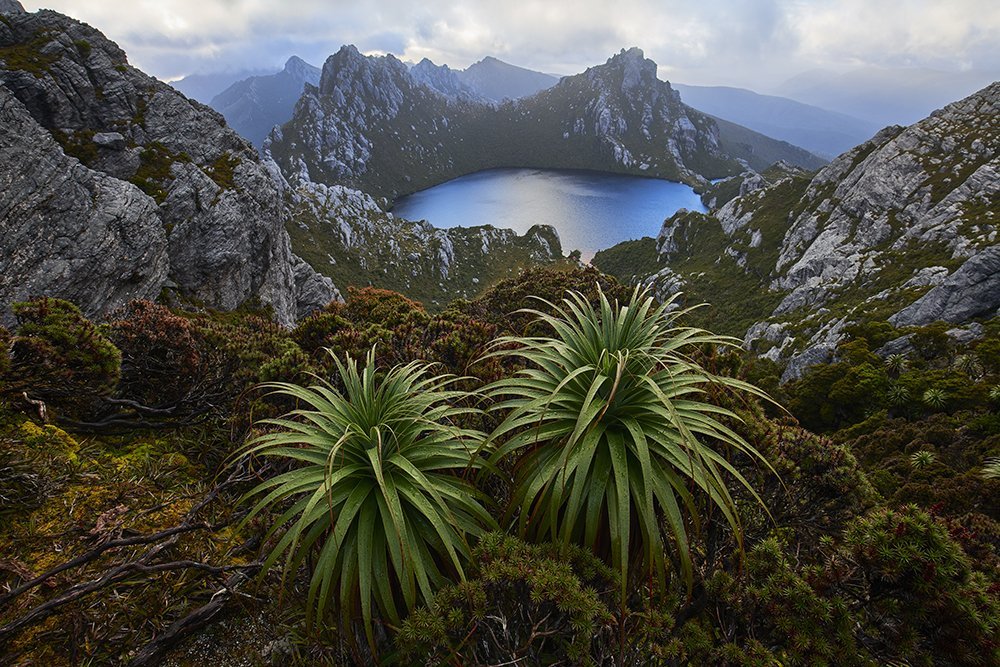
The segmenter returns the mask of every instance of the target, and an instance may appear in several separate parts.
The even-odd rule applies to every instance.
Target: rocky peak
[[[406,66],[392,55],[380,56],[363,56],[354,45],[345,45],[335,54],[329,57],[323,66],[319,89],[321,95],[337,96],[364,95],[390,104],[398,101],[400,88],[405,88],[410,80]]]
[[[26,13],[26,11],[18,0],[0,0],[0,14],[21,14]]]
[[[610,58],[605,65],[605,69],[613,71],[621,76],[621,92],[627,94],[633,94],[638,89],[649,89],[654,90],[660,87],[655,85],[657,81],[657,63],[644,57],[644,53],[638,46],[627,49],[622,49],[620,53]]]
[[[416,81],[441,94],[450,99],[457,100],[479,101],[486,102],[483,98],[463,82],[457,72],[445,65],[437,65],[425,57],[410,69],[410,75]]]
[[[286,62],[283,68],[283,72],[287,73],[304,81],[310,79],[316,68],[297,56],[292,55]]]
[[[142,285],[128,293],[155,298],[165,286],[217,308],[232,309],[253,298],[272,305],[279,320],[289,323],[306,307],[297,286],[308,285],[321,305],[335,294],[331,284],[318,292],[291,252],[283,221],[287,215],[277,186],[251,146],[228,127],[220,115],[128,65],[124,52],[97,30],[55,12],[42,11],[32,14],[9,14],[0,24],[0,87],[6,95],[5,107],[12,124],[0,124],[0,180],[8,184],[0,195],[4,232],[0,237],[0,273],[21,277],[18,284],[0,286],[0,302],[5,303],[29,294],[49,294],[87,300],[88,314],[98,314],[115,305],[112,295],[124,292],[123,285]],[[149,237],[149,272],[127,270],[127,263],[91,284],[86,280],[87,264],[70,259],[75,255],[95,258],[121,243],[122,226],[131,221]],[[68,197],[73,183],[113,195],[86,197],[53,213],[52,202]],[[49,142],[34,141],[37,151],[26,150],[14,134],[15,122],[25,136],[48,135]],[[88,219],[105,220],[87,235],[70,232]],[[26,249],[9,247],[27,235],[46,240]],[[44,256],[62,268],[58,272],[33,259]],[[47,174],[47,178],[26,179],[18,176],[32,170]],[[84,283],[94,296],[71,292]],[[148,231],[151,212],[159,233]],[[7,261],[25,261],[22,268],[7,266]],[[157,239],[165,238],[165,246],[158,252]],[[76,239],[68,246],[59,239]]]

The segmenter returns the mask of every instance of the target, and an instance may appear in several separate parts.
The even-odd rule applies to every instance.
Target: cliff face
[[[0,169],[0,299],[5,303],[47,293],[72,300],[88,313],[97,313],[123,305],[133,298],[155,298],[166,280],[169,264],[165,231],[156,211],[155,203],[135,186],[90,169],[65,155],[49,133],[43,130],[8,89],[0,85],[0,151],[4,164]]]
[[[273,132],[265,146],[289,179],[350,186],[389,199],[474,171],[503,166],[591,169],[647,175],[705,185],[706,179],[736,173],[743,169],[736,157],[753,159],[752,151],[742,144],[723,145],[716,121],[684,105],[668,83],[656,79],[656,65],[637,49],[620,52],[603,65],[588,69],[532,96],[499,104],[482,102],[468,92],[454,72],[424,62],[410,70],[394,57],[364,57],[353,47],[345,47],[326,61],[319,87],[307,87],[291,121]],[[757,135],[773,154],[796,160],[809,153]]]
[[[857,321],[887,321],[899,328],[942,320],[957,323],[995,315],[1000,307],[1000,116],[1000,82],[948,106],[910,127],[888,127],[868,142],[838,157],[811,179],[795,173],[765,178],[751,173],[724,188],[737,194],[709,216],[679,215],[665,222],[659,238],[659,268],[667,271],[648,279],[666,289],[694,291],[702,298],[744,309],[743,315],[758,320],[745,334],[746,344],[776,359],[789,361],[786,379],[796,378],[808,365],[831,359],[847,325]],[[749,311],[738,294],[692,269],[714,266],[715,275],[728,274],[732,286],[755,284],[763,295]]]
[[[324,304],[336,294],[331,283],[312,274],[292,252],[284,224],[287,214],[280,190],[252,147],[229,128],[217,113],[129,66],[124,52],[93,28],[49,10],[35,13],[7,13],[0,18],[0,96],[5,122],[0,127],[0,227],[0,303],[46,294],[83,302],[88,315],[98,315],[135,296],[154,297],[165,287],[210,306],[230,310],[252,299],[272,305],[277,319],[287,323],[310,308]]]

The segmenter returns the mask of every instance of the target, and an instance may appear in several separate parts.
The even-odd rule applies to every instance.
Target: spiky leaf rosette
[[[579,543],[610,555],[611,565],[620,572],[623,598],[627,592],[629,570],[655,572],[662,585],[667,568],[666,532],[672,537],[687,586],[693,582],[687,523],[699,521],[696,495],[702,495],[721,512],[741,543],[740,519],[726,480],[730,477],[760,500],[747,481],[726,458],[737,451],[763,461],[761,454],[720,420],[735,414],[703,400],[710,384],[763,395],[761,391],[739,380],[712,375],[684,354],[702,345],[737,346],[738,340],[676,324],[691,309],[675,309],[673,299],[657,308],[647,292],[636,290],[627,304],[612,303],[600,292],[597,307],[572,290],[559,306],[545,301],[550,312],[530,311],[556,333],[551,337],[508,337],[499,340],[495,354],[517,356],[528,362],[528,368],[514,377],[495,382],[485,390],[496,402],[492,409],[510,412],[491,437],[491,463],[513,459],[514,484],[507,520],[516,521],[521,535],[537,540],[551,539]]]
[[[483,497],[466,478],[481,465],[475,454],[485,435],[455,425],[456,418],[470,410],[454,406],[468,395],[448,388],[457,378],[431,375],[427,364],[415,362],[378,374],[372,349],[362,370],[353,358],[334,359],[344,391],[319,378],[313,387],[278,382],[264,386],[299,402],[300,407],[282,418],[261,421],[261,425],[274,429],[250,441],[242,453],[292,460],[298,466],[260,484],[247,495],[258,499],[247,518],[291,502],[276,519],[266,542],[286,528],[265,561],[264,572],[284,556],[284,576],[294,573],[312,552],[312,575],[307,597],[310,622],[337,607],[345,624],[360,611],[368,641],[373,644],[373,607],[392,625],[419,602],[429,603],[436,589],[452,575],[463,578],[463,565],[471,555],[467,539],[497,525],[482,505]]]

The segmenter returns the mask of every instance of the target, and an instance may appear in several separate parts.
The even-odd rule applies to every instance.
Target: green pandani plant
[[[263,386],[298,402],[300,407],[282,418],[264,420],[259,424],[272,430],[248,442],[240,454],[278,458],[297,466],[258,485],[246,497],[258,499],[246,520],[287,501],[291,503],[276,519],[264,542],[283,532],[264,562],[263,573],[283,558],[285,580],[312,555],[312,574],[307,597],[310,623],[336,607],[346,628],[359,610],[369,644],[374,648],[373,619],[376,609],[382,618],[395,626],[417,603],[429,603],[438,588],[453,578],[464,579],[464,567],[471,553],[468,538],[496,528],[496,522],[484,507],[485,497],[466,478],[481,465],[475,453],[484,440],[483,432],[457,427],[454,422],[472,409],[457,407],[469,394],[448,388],[459,378],[429,374],[429,365],[415,362],[378,374],[373,348],[360,371],[354,358],[334,359],[344,391],[319,378],[312,387],[276,382]]]
[[[747,480],[726,458],[735,452],[763,461],[758,451],[721,421],[736,415],[703,399],[710,385],[766,397],[759,389],[735,379],[713,375],[684,355],[698,346],[738,346],[739,340],[676,324],[693,309],[676,309],[676,297],[657,308],[647,292],[636,290],[627,304],[613,303],[600,291],[597,308],[577,292],[572,292],[558,305],[545,301],[552,313],[529,310],[554,336],[500,338],[492,355],[520,357],[529,368],[484,390],[496,402],[491,409],[508,413],[489,441],[491,465],[513,460],[513,491],[506,519],[516,525],[518,534],[533,540],[581,544],[610,555],[611,564],[621,575],[621,596],[626,597],[630,568],[643,568],[665,585],[668,555],[662,525],[674,540],[684,579],[690,590],[693,580],[687,522],[699,523],[698,495],[719,509],[742,547],[740,517],[726,480],[731,479],[761,502]]]

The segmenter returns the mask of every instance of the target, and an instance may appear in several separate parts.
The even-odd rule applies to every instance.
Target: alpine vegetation
[[[334,605],[348,629],[359,610],[366,636],[374,649],[373,608],[388,622],[395,625],[419,602],[429,602],[436,588],[453,576],[463,578],[463,567],[470,554],[469,539],[497,525],[483,504],[485,497],[467,480],[481,465],[475,454],[484,437],[480,431],[459,427],[456,422],[471,409],[454,406],[467,394],[451,388],[457,378],[429,374],[428,365],[415,362],[393,368],[385,375],[377,373],[374,349],[370,351],[361,370],[355,358],[334,359],[342,390],[319,377],[309,388],[289,383],[272,383],[264,386],[302,405],[282,418],[262,421],[268,431],[250,441],[243,453],[284,459],[297,466],[256,486],[247,497],[260,497],[246,520],[290,498],[295,502],[276,519],[268,537],[288,525],[264,562],[264,571],[284,557],[284,574],[292,576],[307,559],[312,564],[308,598],[309,618],[320,618]]]
[[[737,341],[678,323],[691,309],[675,309],[675,298],[657,306],[647,290],[635,290],[627,303],[611,302],[602,291],[596,306],[578,292],[570,292],[560,305],[545,302],[553,312],[531,311],[554,334],[534,337],[510,336],[499,338],[495,354],[519,358],[527,368],[486,388],[497,410],[510,411],[491,437],[493,465],[512,461],[513,491],[506,518],[515,521],[519,535],[533,539],[580,543],[606,555],[619,572],[622,599],[630,588],[630,575],[655,577],[664,584],[668,551],[661,526],[667,526],[687,587],[694,582],[687,526],[700,524],[698,493],[721,512],[740,542],[740,519],[726,477],[753,492],[747,479],[727,461],[727,452],[740,452],[762,461],[760,453],[724,423],[736,415],[703,399],[711,385],[763,396],[762,392],[743,382],[710,373],[687,356],[701,346],[737,346]]]

